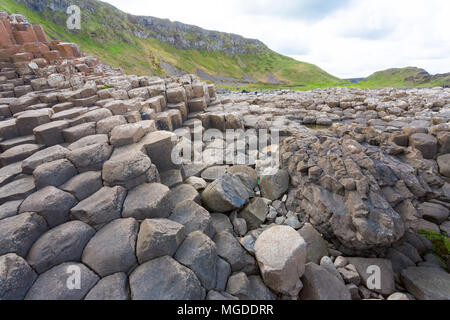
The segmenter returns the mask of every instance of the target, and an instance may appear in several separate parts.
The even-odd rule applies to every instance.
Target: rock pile
[[[317,90],[303,93],[283,92],[217,95],[214,88],[191,75],[162,79],[157,77],[125,75],[82,53],[76,45],[48,40],[40,27],[30,25],[23,16],[0,14],[0,60],[0,299],[71,299],[102,300],[190,299],[194,300],[351,299],[450,299],[450,277],[437,258],[431,254],[432,244],[415,232],[419,229],[449,233],[450,194],[448,169],[450,92],[446,89],[364,91],[356,89]],[[191,140],[208,129],[224,132],[233,128],[237,137],[245,129],[254,133],[258,129],[278,129],[282,137],[281,145],[273,144],[261,150],[244,150],[244,164],[229,156],[228,142],[221,138]],[[268,156],[279,151],[282,167],[267,175],[260,170]],[[189,156],[178,163],[172,159],[179,148]],[[311,131],[304,124],[330,126],[330,130]],[[204,156],[194,161],[186,161],[198,151]]]

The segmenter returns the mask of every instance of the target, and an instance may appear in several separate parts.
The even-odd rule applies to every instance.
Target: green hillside
[[[9,13],[19,13],[25,15],[32,24],[41,24],[50,38],[79,43],[83,51],[91,55],[96,56],[104,62],[114,67],[121,67],[126,73],[142,75],[167,75],[167,68],[163,68],[168,64],[180,70],[191,73],[203,72],[212,77],[206,80],[214,81],[215,77],[236,78],[235,83],[222,83],[231,86],[243,86],[241,79],[248,77],[255,79],[256,83],[244,84],[250,88],[261,88],[286,87],[302,89],[308,89],[318,87],[326,87],[349,84],[347,82],[332,76],[314,65],[297,61],[291,58],[279,54],[265,47],[256,54],[232,54],[216,51],[175,48],[169,44],[152,37],[142,39],[132,35],[138,32],[145,32],[146,28],[132,21],[133,17],[108,4],[99,1],[89,0],[74,0],[69,3],[79,5],[82,9],[82,29],[78,31],[71,31],[66,28],[67,15],[62,10],[58,11],[50,10],[48,4],[53,0],[26,1],[1,0],[0,9]],[[284,85],[274,84],[274,79]]]
[[[412,67],[407,67],[405,68],[399,68],[386,70],[377,72],[357,84],[358,87],[365,88],[380,88],[389,87],[400,88],[423,87],[450,86],[450,74],[436,75],[431,75],[423,69]]]

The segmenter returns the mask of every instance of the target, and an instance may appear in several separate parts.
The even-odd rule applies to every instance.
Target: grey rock
[[[123,208],[122,215],[124,218],[131,217],[135,218],[139,220],[154,218],[166,218],[170,215],[171,209],[170,198],[169,200],[170,190],[165,186],[158,183],[153,183],[151,184],[143,184],[129,191],[124,203]]]
[[[103,277],[119,272],[128,272],[134,268],[137,264],[136,253],[136,242],[139,226],[138,222],[132,218],[115,220],[111,222],[96,233],[94,237],[90,240],[83,251],[82,260],[85,264],[94,270],[95,272]]]
[[[300,300],[351,300],[351,295],[349,289],[337,278],[330,273],[324,268],[312,263],[306,264],[304,275],[302,276],[303,288],[300,293]]]
[[[217,233],[213,239],[216,244],[217,252],[220,257],[230,264],[231,268],[233,272],[238,272],[242,271],[246,273],[252,273],[256,268],[256,262],[253,257],[246,252],[242,247],[237,239],[233,235],[226,231],[222,231]]]
[[[35,184],[34,183],[34,179],[30,176],[26,176],[26,177],[19,179],[0,187],[0,204],[10,201],[21,200],[25,198],[36,190]]]
[[[214,233],[218,233],[222,231],[227,231],[231,233],[233,232],[233,226],[228,216],[224,214],[218,213],[212,213],[211,216],[211,221],[214,232]]]
[[[42,164],[58,160],[64,159],[68,153],[69,150],[59,145],[54,146],[50,147],[37,152],[23,161],[22,166],[23,172],[28,174],[32,174],[35,169]]]
[[[173,256],[185,238],[186,232],[184,226],[176,222],[165,219],[146,219],[141,224],[137,240],[137,257],[140,264],[142,264],[150,260],[164,256]]]
[[[170,202],[173,209],[176,206],[180,203],[187,200],[196,201],[194,202],[200,203],[200,195],[195,188],[190,185],[186,184],[182,184],[174,188],[170,191]]]
[[[94,229],[88,225],[80,221],[71,221],[56,227],[50,230],[43,235],[34,243],[29,252],[27,258],[28,263],[40,274],[50,269],[51,268],[64,262],[79,262],[84,248],[95,233]]]
[[[199,231],[196,231],[188,235],[175,254],[175,259],[179,262],[193,271],[202,284],[205,289],[210,290],[216,288],[216,280],[217,270],[216,268],[217,252],[215,243],[207,236],[203,233]]]
[[[0,256],[0,300],[22,300],[25,296],[27,292],[31,287],[37,277],[37,275],[24,259],[13,253]]]
[[[69,212],[72,207],[74,207],[77,202],[75,198],[70,194],[51,186],[48,186],[34,193],[25,199],[20,206],[19,213],[30,212],[36,212],[44,218],[49,226],[51,228],[66,222],[69,220]]]
[[[228,262],[227,262],[219,257],[217,257],[216,264],[216,268],[217,272],[216,273],[216,285],[215,290],[220,291],[225,291],[228,279],[228,278],[231,274],[231,267]]]
[[[118,186],[113,188],[105,187],[102,188],[91,196],[83,200],[71,209],[70,213],[73,218],[80,220],[92,226],[97,229],[99,229],[106,224],[113,220],[120,218],[122,209],[122,206],[126,196],[126,189],[122,187]]]
[[[0,169],[0,187],[5,185],[13,181],[18,175],[22,173],[22,162],[15,162],[17,163],[10,164],[1,168]]]
[[[47,225],[44,218],[35,213],[24,213],[7,218],[0,221],[0,256],[9,253],[15,253],[24,258],[33,244],[47,229]]]
[[[125,273],[117,273],[112,275],[102,278],[88,293],[84,300],[89,300],[100,301],[104,300],[109,301],[114,301],[129,300],[129,289],[128,278]]]
[[[78,174],[77,170],[69,160],[63,159],[50,162],[39,165],[33,172],[33,176],[35,180],[36,187],[39,189],[49,186],[59,187],[73,177]]]
[[[249,292],[249,287],[250,285],[249,280],[246,274],[242,272],[234,274],[233,275],[229,277],[226,290],[229,294],[237,297],[241,300],[248,300]]]
[[[70,193],[76,197],[78,201],[82,201],[90,196],[95,193],[103,187],[103,182],[101,178],[101,172],[97,171],[89,171],[80,174],[74,177],[61,186],[60,185],[60,189]]]
[[[215,230],[213,229],[212,220],[211,216],[208,211],[199,205],[195,202],[190,200],[185,200],[187,201],[180,202],[174,209],[169,219],[184,225],[186,230],[186,234],[196,231],[200,231],[212,238],[215,234]]]
[[[257,239],[255,245],[255,255],[265,284],[273,290],[277,292],[289,295],[294,291],[298,281],[303,274],[305,266],[306,252],[306,244],[304,240],[293,228],[286,226],[275,226],[263,232]]]
[[[101,170],[103,165],[109,158],[113,150],[113,147],[107,144],[95,144],[80,148],[72,151],[67,155],[67,159],[71,161],[75,166],[79,172],[93,171],[97,171]]]
[[[408,291],[413,294],[416,299],[421,300],[450,300],[450,274],[440,269],[421,267],[411,267],[401,272],[401,278],[403,283]]]
[[[151,168],[152,164],[148,156],[138,150],[133,152],[124,152],[112,157],[104,163],[102,171],[102,177],[106,185],[110,186],[114,186],[118,185],[126,187],[127,189],[131,189],[147,181],[146,173]]]
[[[13,201],[7,202],[2,205],[0,205],[0,220],[10,217],[11,217],[18,214],[19,207],[22,202],[22,200],[17,200],[19,201]]]
[[[269,211],[269,208],[265,201],[261,198],[256,197],[250,200],[250,201],[246,206],[241,212],[239,216],[246,220],[249,231],[259,228],[266,220],[267,215]]]
[[[353,265],[354,265],[364,285],[368,288],[368,282],[369,278],[373,275],[373,271],[369,270],[370,268],[374,266],[379,268],[381,273],[381,287],[370,289],[376,292],[380,293],[384,295],[389,295],[395,292],[395,286],[394,275],[391,261],[384,259],[353,258],[348,258],[348,261]]]
[[[275,200],[281,197],[288,190],[289,184],[289,173],[284,170],[279,170],[276,174],[272,175],[267,175],[261,176],[260,181],[260,186],[261,192],[263,197],[271,200]]]
[[[56,266],[39,276],[27,294],[24,300],[82,300],[94,285],[98,282],[99,278],[96,274],[84,265],[79,263],[68,262]],[[68,284],[75,285],[74,281],[70,278],[75,274],[78,274],[78,269],[80,271],[79,275],[81,280],[80,289],[71,289]]]
[[[428,134],[422,133],[416,133],[412,135],[411,135],[409,141],[410,145],[414,147],[420,151],[425,159],[433,159],[435,156],[437,152],[437,146],[438,142],[436,138],[433,136]]]
[[[323,256],[328,256],[328,248],[327,244],[318,231],[310,224],[306,223],[298,232],[306,242],[306,262],[312,262],[318,265]]]
[[[145,263],[136,268],[130,276],[131,299],[135,300],[203,300],[205,297],[205,291],[193,271],[183,266],[171,257],[165,256]]]
[[[221,178],[216,180],[205,189],[202,194],[202,200],[207,207],[215,212],[223,213],[242,208],[245,205],[249,198],[249,194],[247,189],[237,175],[224,174]]]

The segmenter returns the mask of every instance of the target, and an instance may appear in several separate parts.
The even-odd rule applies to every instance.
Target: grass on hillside
[[[421,73],[425,72],[425,70],[414,67],[409,67],[405,68],[400,68],[390,69],[378,72],[377,72],[355,85],[355,87],[374,89],[388,87],[401,88],[416,87],[430,87],[450,85],[450,76],[432,80],[427,80],[423,81],[420,77]]]
[[[126,73],[142,75],[165,75],[165,71],[159,66],[159,57],[177,68],[190,73],[195,73],[199,69],[213,76],[223,76],[241,79],[244,73],[259,82],[243,87],[248,90],[257,89],[274,89],[285,88],[303,90],[321,87],[330,87],[349,83],[332,76],[314,65],[297,61],[269,50],[267,52],[253,55],[248,54],[228,55],[222,52],[198,50],[184,50],[173,47],[154,38],[140,39],[133,37],[129,31],[138,28],[128,20],[128,16],[100,2],[95,2],[96,8],[89,15],[82,11],[82,31],[70,31],[65,26],[66,16],[61,13],[44,11],[40,13],[35,13],[23,4],[10,0],[1,0],[0,9],[12,13],[20,13],[26,16],[31,23],[42,25],[50,39],[58,39],[78,43],[83,51],[114,67],[121,67]],[[267,84],[271,75],[286,85],[280,85]],[[107,21],[107,25],[102,25],[101,21]]]

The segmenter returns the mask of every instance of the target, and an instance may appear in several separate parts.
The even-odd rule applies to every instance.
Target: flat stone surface
[[[421,300],[450,300],[450,274],[442,270],[434,268],[418,267],[411,267],[402,271],[401,276],[402,281],[408,291],[413,294],[416,299]]]

